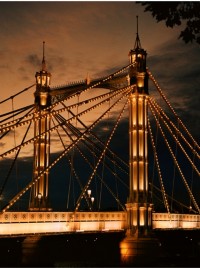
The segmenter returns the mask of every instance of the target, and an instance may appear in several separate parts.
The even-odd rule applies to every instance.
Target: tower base
[[[152,234],[150,235],[142,236],[142,237],[131,235],[126,236],[120,243],[121,265],[122,266],[145,266],[147,267],[156,265],[157,267],[159,264],[164,256],[164,254],[161,248],[161,245],[158,239]]]

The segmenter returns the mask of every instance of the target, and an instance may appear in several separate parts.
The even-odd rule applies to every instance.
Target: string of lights
[[[168,214],[170,214],[169,204],[168,201],[165,189],[160,166],[158,157],[155,144],[152,131],[149,118],[148,119],[148,129],[150,136],[151,142],[153,149],[154,156],[156,163],[159,179],[161,187],[161,190],[163,197],[164,204],[167,210]]]
[[[193,143],[197,149],[198,148],[200,151],[200,147],[191,134],[181,120],[178,116],[168,100],[167,99],[166,97],[159,86],[156,80],[153,76],[151,72],[147,69],[147,72],[151,80],[152,80],[158,91],[168,106],[177,119],[180,124],[186,132],[193,142]]]
[[[24,188],[16,195],[12,198],[8,204],[2,209],[2,213],[6,211],[15,204],[18,200],[20,198],[39,180],[44,173],[49,172],[49,170],[61,160],[76,144],[77,143],[85,136],[87,132],[94,128],[107,114],[110,110],[114,108],[122,99],[126,97],[129,92],[131,91],[132,87],[128,87],[130,88],[126,89],[127,92],[124,94],[111,106],[94,122],[93,123],[88,129],[84,131],[80,137],[74,141],[74,143],[67,147],[54,161],[36,177]]]
[[[159,122],[158,118],[157,118],[155,113],[151,104],[151,102],[149,102],[149,105],[151,112],[153,115],[155,119],[161,133],[164,140],[171,155],[175,163],[180,174],[184,184],[193,203],[198,212],[199,214],[200,212],[200,210],[198,205],[188,184],[186,179],[183,173],[177,160],[169,143]]]

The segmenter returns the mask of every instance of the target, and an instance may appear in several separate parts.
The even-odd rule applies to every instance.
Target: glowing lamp
[[[50,82],[51,74],[45,71],[39,71],[41,72],[36,72],[35,78],[36,76],[36,81],[37,85],[41,86],[42,87],[48,87],[50,86]]]
[[[87,191],[89,198],[91,195],[91,190],[90,189],[88,190]]]
[[[144,86],[144,78],[139,76],[138,75],[137,82],[138,87],[143,88]]]

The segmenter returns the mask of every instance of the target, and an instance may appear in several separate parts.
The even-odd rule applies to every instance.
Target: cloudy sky
[[[83,2],[69,2],[0,2],[0,78],[1,88],[0,99],[2,100],[14,94],[35,82],[35,72],[40,70],[42,57],[42,42],[46,42],[45,52],[48,70],[52,73],[52,86],[63,84],[69,81],[75,81],[84,79],[89,74],[92,79],[102,75],[109,74],[113,69],[120,68],[128,63],[128,53],[134,46],[136,31],[136,15],[139,15],[139,33],[142,46],[148,53],[147,65],[158,81],[169,99],[188,123],[197,137],[200,118],[199,103],[200,99],[199,86],[199,70],[200,64],[198,59],[200,55],[199,45],[193,44],[185,44],[178,38],[180,29],[178,27],[173,29],[167,27],[162,23],[157,23],[150,14],[145,12],[142,6],[133,2]],[[20,104],[25,105],[33,102],[33,90],[26,99],[16,99]],[[4,112],[4,107],[0,106],[0,113]]]

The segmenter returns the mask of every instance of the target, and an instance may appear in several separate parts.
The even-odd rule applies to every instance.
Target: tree
[[[196,42],[200,45],[200,3],[199,1],[195,2],[189,2],[137,2],[146,8],[143,10],[146,12],[151,12],[153,17],[158,21],[156,22],[165,21],[166,26],[169,27],[173,28],[175,26],[179,26],[185,24],[185,28],[184,30],[180,32],[179,38],[180,38],[186,43],[192,42]]]

